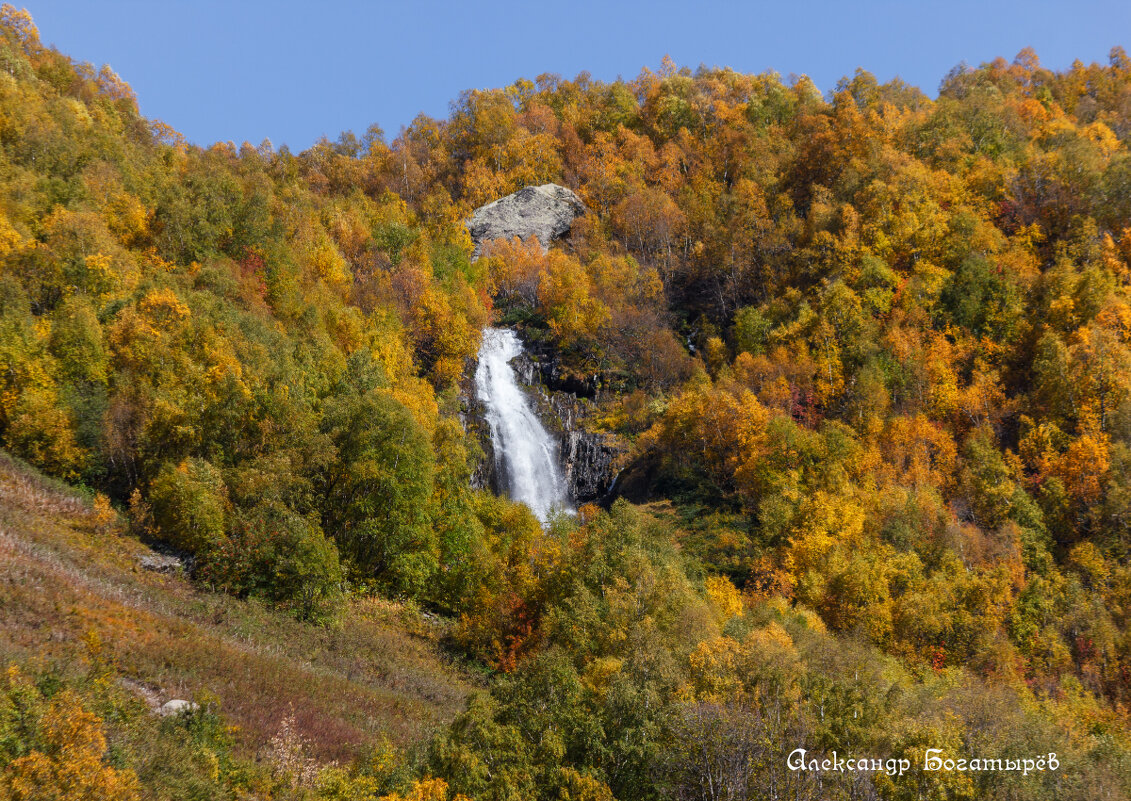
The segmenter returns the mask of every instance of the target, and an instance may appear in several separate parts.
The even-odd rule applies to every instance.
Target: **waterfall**
[[[533,411],[528,398],[518,385],[515,372],[508,362],[523,352],[523,346],[514,331],[508,329],[488,328],[484,330],[475,377],[478,398],[484,405],[496,458],[501,466],[500,477],[506,483],[502,488],[513,500],[526,503],[544,524],[555,511],[571,511],[568,495],[558,464],[557,444],[545,429]]]

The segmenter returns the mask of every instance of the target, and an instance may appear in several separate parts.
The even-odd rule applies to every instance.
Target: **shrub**
[[[238,512],[227,537],[205,556],[201,571],[204,576],[228,590],[244,596],[251,595],[265,598],[292,610],[300,618],[306,620],[323,620],[332,615],[341,596],[341,571],[337,548],[323,534],[318,526],[278,502],[264,502],[247,511]]]
[[[206,460],[190,458],[175,466],[168,462],[151,484],[149,501],[152,507],[152,523],[155,535],[176,547],[196,555],[205,554],[222,543],[225,535],[225,522],[227,501],[223,481],[218,471]]]

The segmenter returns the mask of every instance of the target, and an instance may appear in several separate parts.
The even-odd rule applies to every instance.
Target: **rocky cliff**
[[[552,350],[527,342],[528,352],[512,361],[519,380],[531,395],[537,412],[543,423],[559,439],[559,456],[571,497],[578,503],[603,501],[614,483],[625,450],[614,436],[586,431],[583,422],[599,389],[598,376],[578,376],[566,373]],[[473,258],[482,255],[482,250],[491,240],[536,237],[544,248],[568,233],[575,219],[587,210],[575,192],[556,184],[530,186],[478,208],[466,223],[475,247]],[[472,478],[473,486],[501,491],[501,481],[488,427],[472,379],[476,366],[473,361],[465,369],[461,395],[462,416],[465,427],[479,442],[484,454]]]

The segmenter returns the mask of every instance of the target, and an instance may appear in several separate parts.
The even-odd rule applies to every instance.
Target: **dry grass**
[[[136,564],[146,547],[122,534],[120,527],[102,525],[89,504],[68,489],[47,480],[0,452],[0,662],[13,658],[77,664],[88,658],[89,632],[97,633],[103,652],[124,677],[155,689],[161,699],[217,696],[225,717],[239,728],[241,744],[249,750],[261,749],[292,710],[299,728],[312,742],[318,759],[346,759],[383,736],[402,746],[417,742],[460,710],[471,687],[466,677],[444,659],[428,624],[392,602],[370,601],[352,604],[340,626],[331,629],[308,626],[249,602],[201,591],[182,577],[146,572]]]

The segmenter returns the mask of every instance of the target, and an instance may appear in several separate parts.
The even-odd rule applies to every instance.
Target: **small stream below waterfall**
[[[523,346],[516,333],[510,329],[486,328],[483,333],[475,377],[476,390],[479,400],[484,406],[503,490],[513,500],[527,504],[541,522],[546,523],[555,512],[573,512],[558,460],[558,443],[546,430],[534,412],[529,399],[519,385],[510,361],[523,352]]]

